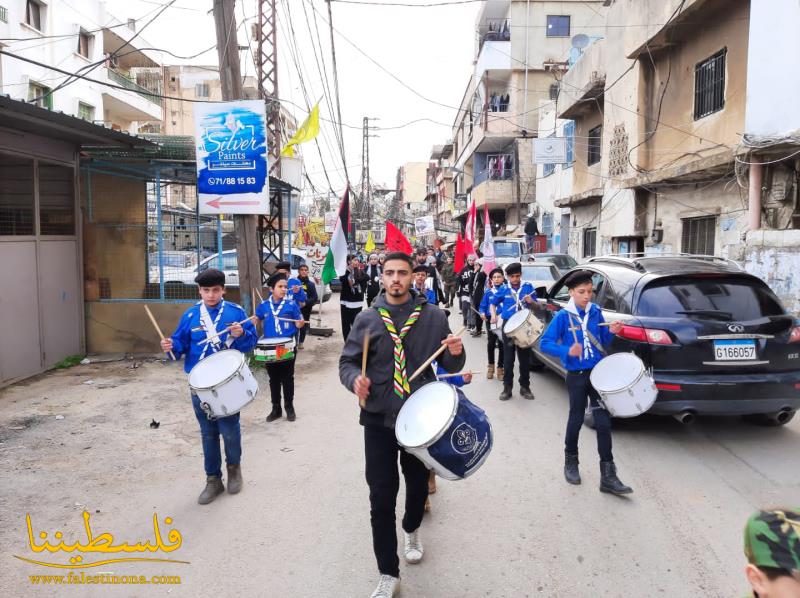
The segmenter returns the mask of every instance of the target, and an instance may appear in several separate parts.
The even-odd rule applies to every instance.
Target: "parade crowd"
[[[400,588],[400,565],[395,519],[401,472],[405,482],[402,553],[406,564],[420,563],[425,553],[419,531],[436,485],[435,469],[400,442],[396,425],[406,402],[427,385],[444,383],[458,398],[459,412],[464,405],[480,418],[486,413],[465,399],[459,389],[472,381],[472,372],[463,370],[467,355],[460,335],[467,330],[476,339],[486,334],[486,378],[501,381],[500,402],[513,398],[515,365],[520,398],[534,400],[530,375],[531,347],[515,343],[502,324],[527,315],[537,299],[535,288],[521,279],[521,263],[492,268],[478,253],[467,256],[463,267],[457,271],[453,256],[433,247],[417,249],[412,255],[401,252],[348,256],[346,271],[339,277],[341,322],[344,344],[339,361],[340,382],[359,399],[373,545],[379,577],[371,598],[391,598]],[[184,357],[184,369],[190,380],[192,406],[200,427],[206,484],[197,501],[207,505],[224,492],[220,436],[225,454],[228,494],[242,491],[240,414],[215,413],[191,382],[194,369],[214,355],[234,350],[263,362],[269,378],[271,409],[265,421],[296,420],[294,385],[296,352],[302,350],[311,310],[321,294],[303,266],[294,278],[287,262],[281,262],[267,282],[267,293],[249,317],[240,306],[225,300],[225,274],[212,268],[201,272],[196,279],[200,300],[184,313],[174,333],[160,344],[175,360]],[[634,491],[619,480],[612,452],[611,417],[588,379],[592,368],[603,358],[615,334],[622,328],[619,322],[604,323],[602,310],[593,303],[592,272],[577,268],[564,279],[571,299],[554,317],[541,336],[540,349],[558,358],[567,371],[566,384],[569,406],[564,439],[564,478],[568,484],[580,485],[578,439],[587,406],[593,412],[597,433],[601,492],[624,496]],[[770,598],[797,597],[800,590],[800,513],[789,510],[761,510],[748,520],[745,532],[746,574],[756,596]],[[456,309],[463,328],[453,335],[449,326]],[[467,472],[449,479],[467,477]]]

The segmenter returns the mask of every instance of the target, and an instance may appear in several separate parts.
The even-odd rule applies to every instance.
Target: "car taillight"
[[[800,342],[800,326],[796,326],[792,328],[792,329],[788,343]]]
[[[672,340],[666,331],[658,329],[651,329],[637,326],[623,325],[622,329],[617,335],[621,337],[630,340],[660,345],[667,345],[672,344]]]
[[[681,391],[681,385],[677,384],[670,384],[656,383],[656,387],[658,390],[669,391]]]

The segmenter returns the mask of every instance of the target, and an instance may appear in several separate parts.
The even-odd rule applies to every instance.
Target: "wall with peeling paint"
[[[748,233],[745,246],[744,267],[746,271],[764,280],[778,296],[789,311],[800,316],[800,230],[756,230]]]

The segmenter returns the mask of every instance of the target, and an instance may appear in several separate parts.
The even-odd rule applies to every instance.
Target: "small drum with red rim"
[[[260,338],[254,351],[254,361],[267,364],[291,360],[295,358],[295,339],[291,337]]]

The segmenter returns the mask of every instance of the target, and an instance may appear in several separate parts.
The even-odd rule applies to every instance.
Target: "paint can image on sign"
[[[266,134],[266,120],[264,102],[257,100],[199,104],[194,106],[197,173],[197,189],[200,214],[266,214],[269,210],[269,191]]]

